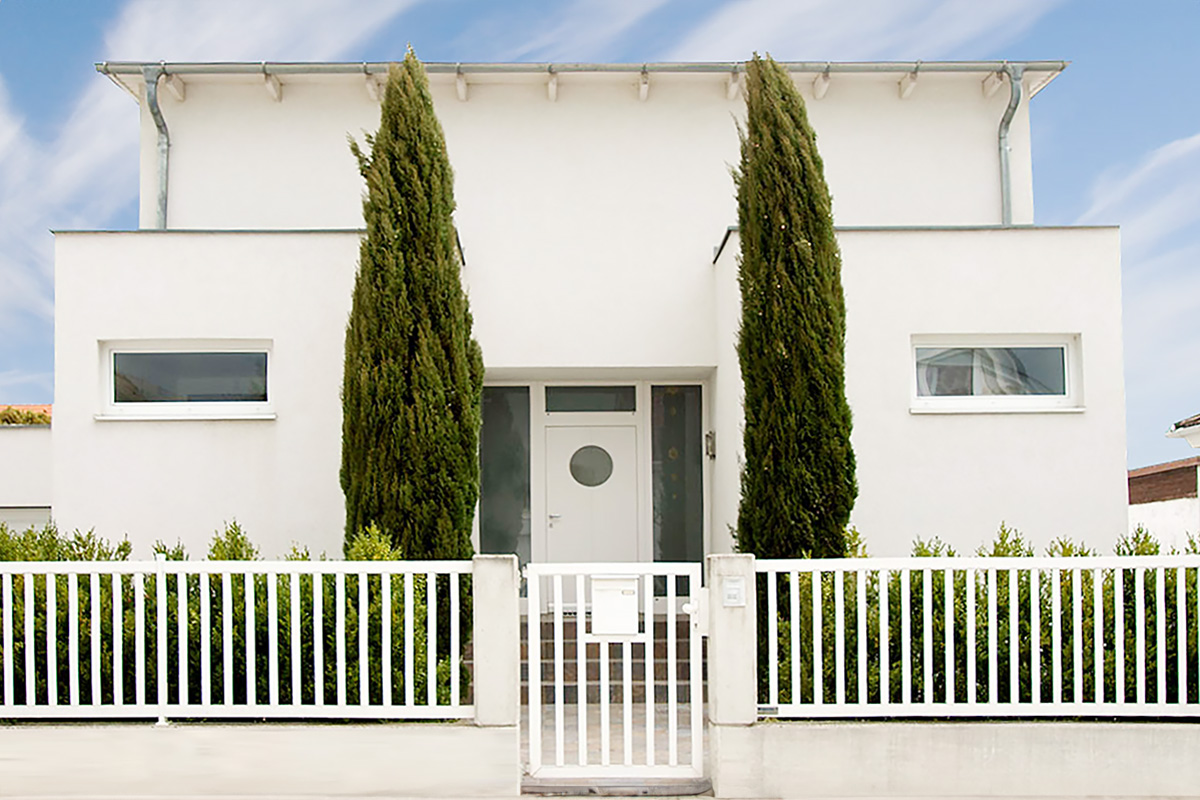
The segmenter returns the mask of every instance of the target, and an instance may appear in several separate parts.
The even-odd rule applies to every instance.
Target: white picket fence
[[[768,627],[760,642],[759,715],[798,718],[956,717],[1200,717],[1198,556],[1150,557],[1010,558],[892,558],[757,561],[758,597],[767,604],[758,621]]]
[[[0,562],[0,719],[194,718],[351,719],[473,718],[462,650],[472,561],[388,562],[120,561],[116,562]]]

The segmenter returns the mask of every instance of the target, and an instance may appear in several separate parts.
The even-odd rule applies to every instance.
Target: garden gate
[[[579,779],[601,781],[702,779],[704,774],[702,629],[704,616],[700,563],[648,563],[574,564],[540,563],[525,566],[527,594],[527,640],[522,652],[526,677],[522,700],[527,702],[523,741],[527,777],[536,782]]]

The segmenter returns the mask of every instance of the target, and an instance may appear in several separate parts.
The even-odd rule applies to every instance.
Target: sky
[[[759,50],[782,60],[1068,60],[1072,65],[1032,102],[1036,224],[1119,224],[1122,236],[1128,464],[1135,467],[1198,455],[1182,441],[1163,436],[1173,422],[1200,412],[1200,49],[1200,0],[1009,0],[995,4],[969,0],[374,0],[0,0],[0,403],[40,403],[53,401],[53,229],[129,229],[137,227],[137,112],[130,98],[93,70],[103,60],[222,61],[383,61],[400,59],[408,43],[427,61],[734,61]]]

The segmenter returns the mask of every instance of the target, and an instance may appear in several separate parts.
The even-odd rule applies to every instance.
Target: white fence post
[[[519,724],[520,702],[520,636],[518,560],[513,555],[478,555],[473,558],[472,585],[474,692],[475,724],[479,726],[515,726]]]

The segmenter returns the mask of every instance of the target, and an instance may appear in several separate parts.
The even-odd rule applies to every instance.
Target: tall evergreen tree
[[[856,495],[855,462],[850,442],[851,416],[844,392],[845,309],[840,274],[840,255],[833,228],[831,199],[803,100],[788,72],[774,61],[757,55],[746,65],[747,119],[741,134],[741,162],[736,173],[741,249],[739,276],[742,299],[742,316],[738,348],[744,391],[744,471],[736,537],[739,550],[762,557],[835,557],[845,554],[844,530]]]
[[[425,71],[410,48],[402,64],[391,66],[384,94],[379,131],[365,137],[369,155],[351,139],[351,147],[367,186],[362,208],[367,232],[362,243],[345,343],[341,485],[346,499],[346,542],[359,530],[376,523],[410,559],[447,559],[471,557],[470,533],[479,484],[478,450],[483,369],[480,347],[472,337],[472,318],[461,282],[461,268],[454,222],[453,177],[440,124],[436,118]]]

